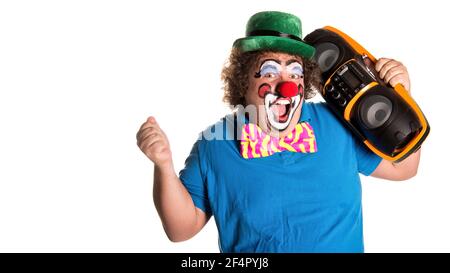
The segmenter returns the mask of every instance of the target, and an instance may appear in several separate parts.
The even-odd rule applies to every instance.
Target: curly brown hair
[[[237,48],[233,48],[229,57],[228,62],[223,68],[221,76],[223,83],[224,94],[223,101],[229,105],[232,108],[238,105],[246,106],[245,95],[248,88],[248,74],[250,70],[256,63],[262,55],[269,52],[280,53],[276,51],[270,50],[253,51],[249,52],[243,52]],[[305,86],[305,99],[311,99],[316,93],[316,89],[321,89],[320,71],[317,64],[313,61],[302,57],[305,74],[304,76]]]

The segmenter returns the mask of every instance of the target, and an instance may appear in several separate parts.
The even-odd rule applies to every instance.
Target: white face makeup
[[[278,96],[271,94],[267,94],[265,97],[265,107],[269,124],[275,129],[279,131],[285,130],[289,125],[291,121],[292,117],[300,103],[301,99],[301,95],[297,95],[293,97],[287,98],[279,98]]]
[[[267,122],[271,128],[281,131],[285,130],[289,125],[296,110],[300,104],[303,94],[303,68],[301,64],[294,59],[289,60],[285,63],[278,60],[269,59],[262,62],[259,72],[256,73],[255,78],[260,78],[261,83],[258,89],[258,94],[260,98],[264,99],[264,105],[267,118]],[[286,85],[291,88],[286,89]]]

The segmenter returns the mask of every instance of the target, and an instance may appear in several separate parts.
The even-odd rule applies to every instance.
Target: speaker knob
[[[333,85],[330,84],[325,87],[325,91],[328,93],[332,92],[334,89]]]
[[[341,96],[341,94],[337,91],[335,91],[331,93],[332,98],[335,99],[339,99]]]
[[[398,139],[396,140],[400,142],[404,140],[406,136],[403,132],[398,132],[395,134],[395,138]]]
[[[421,128],[421,127],[417,122],[413,120],[413,121],[410,122],[410,127],[411,131],[415,132],[420,130]]]
[[[343,97],[341,97],[338,101],[339,105],[343,107],[345,106],[347,102],[345,98]]]

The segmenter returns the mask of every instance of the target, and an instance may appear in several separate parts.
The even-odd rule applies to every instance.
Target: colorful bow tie
[[[245,124],[242,129],[241,140],[241,154],[245,159],[252,158],[266,157],[278,152],[287,151],[307,153],[313,153],[317,151],[317,146],[314,132],[310,124],[306,122],[302,122],[297,124],[292,132],[285,137],[280,139],[269,135],[264,132],[255,124]]]

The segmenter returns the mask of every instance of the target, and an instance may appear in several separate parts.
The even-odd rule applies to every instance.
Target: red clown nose
[[[298,93],[298,89],[297,85],[293,82],[282,82],[277,85],[277,90],[279,94],[284,97],[292,97],[297,95]]]

